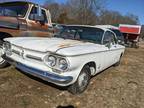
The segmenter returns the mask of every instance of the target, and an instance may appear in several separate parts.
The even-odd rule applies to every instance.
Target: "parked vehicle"
[[[124,36],[120,31],[119,29],[109,29],[111,30],[116,34],[118,41],[119,44],[124,45],[125,45],[124,40]]]
[[[125,44],[124,41],[124,36],[119,29],[120,28],[112,25],[96,25],[96,27],[101,27],[106,28],[111,30],[116,34],[118,41],[119,44],[124,45]]]
[[[36,4],[30,2],[20,1],[13,2],[15,1],[11,2],[8,2],[0,3],[0,45],[1,46],[3,42],[3,39],[9,37],[27,36],[47,36],[45,37],[51,36],[52,30],[50,31],[51,26],[52,28],[51,20],[51,16],[48,10],[45,9],[41,7]],[[7,62],[3,59],[1,57],[2,52],[1,47],[0,48],[0,68],[7,66]]]
[[[62,24],[52,23],[54,30],[55,35],[56,34],[61,32],[64,28],[65,27],[67,26],[64,24]]]
[[[90,81],[91,76],[93,76],[107,68],[113,65],[119,65],[121,58],[124,53],[125,47],[121,45],[117,44],[117,39],[115,33],[108,29],[98,27],[77,25],[73,25],[71,26],[67,26],[60,34],[55,36],[51,38],[31,37],[8,38],[4,39],[5,41],[3,45],[4,54],[3,57],[5,60],[14,65],[19,69],[25,72],[33,75],[60,86],[68,86],[69,91],[74,94],[78,94],[84,92],[88,85]]]
[[[138,48],[139,46],[139,41],[141,30],[141,26],[139,25],[134,25],[120,24],[119,26],[119,30],[123,33],[124,37],[125,44],[130,47],[134,48]]]

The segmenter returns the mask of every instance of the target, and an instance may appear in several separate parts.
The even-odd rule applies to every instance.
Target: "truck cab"
[[[50,11],[36,4],[31,2],[21,1],[13,1],[11,2],[6,2],[0,3],[0,45],[4,44],[3,43],[3,39],[5,38],[12,37],[17,37],[21,36],[23,37],[36,36],[47,37],[52,36],[53,31],[52,27]],[[6,65],[5,61],[2,59],[1,54],[1,48],[0,51],[0,68],[2,65],[2,67]]]

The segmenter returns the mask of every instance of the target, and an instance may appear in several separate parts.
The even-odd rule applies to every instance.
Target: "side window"
[[[103,39],[103,44],[107,44],[111,42],[111,43],[115,44],[116,43],[116,39],[115,36],[112,32],[108,31],[106,31]]]
[[[30,13],[29,18],[30,20],[34,20],[34,15],[38,14],[38,7],[33,6],[33,7]],[[44,23],[48,23],[46,12],[43,8],[42,10],[42,16],[44,20],[43,21]]]
[[[33,18],[36,13],[37,15],[37,12],[38,8],[34,6],[33,6],[31,11],[29,17],[30,20],[34,20],[34,18]]]
[[[44,22],[47,23],[48,23],[47,14],[46,16],[46,11],[42,9],[42,14],[44,18]]]

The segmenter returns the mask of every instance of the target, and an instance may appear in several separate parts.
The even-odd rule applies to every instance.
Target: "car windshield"
[[[73,27],[69,26],[71,27],[65,27],[60,33],[55,36],[57,37],[67,39],[71,39],[84,41],[91,42],[99,44],[101,44],[102,37],[104,32],[102,29],[89,27],[79,27],[75,26],[77,27],[71,26]]]
[[[26,13],[28,9],[28,4],[27,3],[19,2],[10,2],[8,3],[0,3],[0,15],[3,16],[7,16],[14,17],[19,16],[20,17],[24,17],[24,16]]]

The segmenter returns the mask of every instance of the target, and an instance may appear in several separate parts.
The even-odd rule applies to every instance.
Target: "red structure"
[[[123,33],[124,37],[125,43],[126,44],[129,46],[134,47],[138,47],[138,44],[141,30],[141,26],[139,25],[132,25],[120,24],[119,26],[119,30]]]

